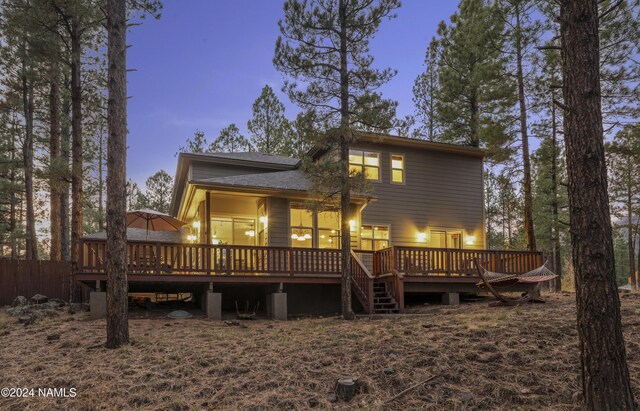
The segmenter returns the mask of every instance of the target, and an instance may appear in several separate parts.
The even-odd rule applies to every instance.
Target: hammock
[[[480,259],[476,258],[475,262],[478,273],[482,280],[475,285],[479,288],[485,289],[492,293],[498,299],[502,305],[516,305],[531,301],[536,302],[545,302],[539,298],[539,291],[543,283],[558,277],[547,266],[548,261],[539,267],[523,274],[509,274],[492,272],[485,269],[481,264]],[[504,296],[497,291],[494,287],[508,287],[517,284],[530,284],[534,285],[533,289],[525,293],[521,297],[513,298]]]

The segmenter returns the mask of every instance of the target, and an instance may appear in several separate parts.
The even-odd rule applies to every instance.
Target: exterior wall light
[[[259,219],[260,223],[261,223],[266,227],[268,223],[268,219],[267,216],[260,216]]]
[[[192,223],[193,228],[195,229],[199,229],[200,227],[200,221],[196,220],[195,219]]]
[[[476,240],[475,236],[467,236],[465,239],[465,243],[468,245],[472,245],[474,244]]]
[[[352,219],[352,220],[349,221],[350,230],[353,231],[357,230],[356,229],[356,221]]]
[[[417,234],[417,238],[418,242],[426,242],[427,236],[428,235],[424,232],[418,232]]]

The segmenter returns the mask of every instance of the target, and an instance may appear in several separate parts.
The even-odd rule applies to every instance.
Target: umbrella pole
[[[146,220],[146,241],[148,241],[149,227],[149,221],[150,221],[148,217]]]

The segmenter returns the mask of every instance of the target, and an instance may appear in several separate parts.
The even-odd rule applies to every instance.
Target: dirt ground
[[[105,320],[91,321],[86,314],[67,315],[26,326],[18,324],[2,310],[0,316],[0,387],[55,388],[76,388],[76,398],[0,398],[0,410],[45,409],[163,409],[176,410],[199,409],[284,410],[305,409],[316,400],[318,409],[542,410],[571,410],[580,408],[579,364],[573,294],[547,295],[548,303],[516,307],[488,307],[486,300],[449,307],[435,304],[413,306],[408,310],[419,315],[383,319],[361,318],[354,322],[346,322],[337,318],[311,318],[278,322],[267,320],[243,321],[241,326],[231,326],[198,317],[179,321],[162,318],[137,318],[130,321],[132,344],[118,350],[105,350]],[[631,376],[637,376],[640,368],[640,298],[622,298],[622,312]],[[351,403],[331,402],[329,397],[337,378],[350,375],[359,379],[361,390]],[[396,394],[432,376],[436,378],[393,400]],[[635,380],[636,397],[640,397],[640,387]],[[47,340],[57,333],[60,339]]]

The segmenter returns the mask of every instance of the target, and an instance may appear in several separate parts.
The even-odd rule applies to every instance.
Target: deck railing
[[[340,251],[328,249],[309,249],[282,247],[245,246],[235,245],[177,244],[167,243],[128,241],[127,246],[127,262],[129,272],[133,274],[162,274],[249,275],[339,275],[341,271]],[[106,242],[102,240],[83,240],[82,252],[77,271],[85,273],[100,273],[106,270]]]
[[[195,274],[218,275],[258,274],[265,275],[341,275],[340,250],[328,249],[227,245],[181,244],[129,241],[127,245],[127,260],[129,272],[137,274]],[[357,259],[358,264],[352,264],[355,270],[362,268],[374,277],[397,272],[405,276],[476,276],[474,259],[479,258],[487,270],[506,273],[523,273],[542,265],[542,252],[523,251],[442,249],[438,248],[394,246],[389,248],[372,252],[356,250],[352,257]],[[87,273],[105,272],[106,252],[106,242],[102,240],[84,240],[77,271]]]
[[[395,246],[377,252],[374,263],[376,275],[390,273],[394,270],[409,276],[477,276],[474,260],[478,257],[485,268],[490,271],[514,274],[524,273],[542,265],[542,252],[498,250],[474,250]]]

